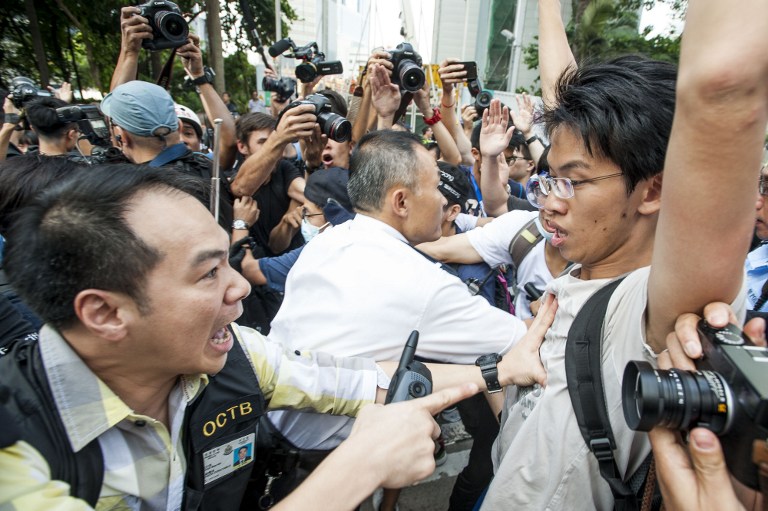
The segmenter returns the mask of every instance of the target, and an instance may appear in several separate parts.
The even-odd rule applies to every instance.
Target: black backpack
[[[623,277],[609,283],[592,295],[578,313],[569,331],[565,352],[565,364],[568,389],[574,411],[584,440],[597,460],[601,475],[608,484],[614,497],[614,509],[621,511],[633,511],[661,508],[661,497],[659,489],[655,482],[655,465],[652,451],[629,479],[623,481],[614,456],[616,446],[606,407],[603,385],[601,357],[602,352],[603,324],[609,300],[615,290],[624,279]]]

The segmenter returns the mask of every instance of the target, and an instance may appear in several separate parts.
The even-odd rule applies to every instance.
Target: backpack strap
[[[591,296],[576,316],[569,331],[565,352],[565,364],[568,389],[575,414],[584,440],[597,460],[601,475],[608,484],[615,499],[615,510],[634,511],[638,509],[636,495],[632,488],[625,484],[616,463],[614,453],[616,446],[606,407],[602,374],[602,349],[603,323],[610,298],[617,287],[623,281],[623,277],[608,284]]]
[[[508,250],[511,256],[515,272],[525,257],[538,243],[544,239],[536,224],[535,217],[525,224],[515,235],[510,243]]]

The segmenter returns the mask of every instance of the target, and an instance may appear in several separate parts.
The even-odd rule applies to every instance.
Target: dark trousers
[[[473,444],[470,452],[468,464],[458,476],[449,501],[449,511],[472,511],[475,503],[490,483],[493,476],[493,470],[491,458],[492,445],[499,432],[499,424],[490,407],[483,393],[471,397],[457,404],[461,418],[466,430],[473,437]]]

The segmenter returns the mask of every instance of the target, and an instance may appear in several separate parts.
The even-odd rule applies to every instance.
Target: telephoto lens
[[[339,142],[345,142],[351,138],[352,124],[345,118],[332,112],[322,112],[317,115],[318,123],[322,132],[328,136],[332,140]]]
[[[653,427],[660,426],[681,430],[689,430],[695,427],[705,427],[719,435],[726,434],[731,426],[733,398],[730,387],[719,373],[712,371],[659,370],[654,368],[647,362],[630,361],[625,368],[622,387],[623,410],[626,422],[631,429],[639,431],[650,431]]]

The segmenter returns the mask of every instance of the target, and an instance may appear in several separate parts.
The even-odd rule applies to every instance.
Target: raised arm
[[[461,233],[451,236],[445,236],[435,241],[419,244],[416,248],[435,259],[444,262],[464,264],[471,264],[483,262],[483,259],[469,241],[467,233]]]
[[[481,175],[481,189],[486,213],[490,216],[499,216],[507,211],[507,204],[508,194],[500,177],[500,166],[499,159],[503,152],[508,146],[514,131],[513,125],[508,128],[509,116],[509,109],[505,105],[502,109],[500,100],[494,99],[483,114],[482,125],[480,133],[480,146],[482,154]]]
[[[438,70],[442,85],[442,92],[440,108],[443,123],[451,135],[461,155],[462,163],[471,166],[474,162],[471,152],[471,144],[465,129],[462,128],[456,113],[456,98],[454,92],[454,84],[464,82],[466,75],[466,71],[461,64],[457,64],[458,60],[451,58],[443,61]]]
[[[764,0],[749,0],[739,4],[739,9],[729,9],[727,4],[716,2],[690,1],[688,9],[685,32],[682,43],[674,122],[666,158],[661,203],[649,285],[647,327],[648,339],[654,348],[663,348],[666,333],[673,330],[675,318],[683,312],[700,312],[705,304],[716,301],[733,302],[742,284],[744,262],[754,224],[755,194],[768,113],[768,5]]]
[[[207,118],[213,120],[218,118],[222,119],[221,130],[221,145],[220,164],[222,169],[229,169],[234,163],[237,150],[234,118],[212,84],[206,83],[198,86],[201,101]],[[204,76],[204,71],[202,55],[199,45],[200,39],[195,35],[190,35],[187,44],[178,48],[177,52],[187,73],[192,80]]]
[[[554,90],[557,79],[569,67],[576,66],[576,62],[568,42],[561,14],[561,4],[559,0],[539,0],[539,67],[542,90],[542,98],[546,106],[554,102]]]
[[[271,133],[269,137],[260,150],[247,158],[243,163],[231,185],[232,193],[236,196],[252,195],[266,182],[275,166],[282,156],[286,144],[301,137],[311,137],[315,133],[316,119],[313,105],[300,105],[285,111],[275,131]]]
[[[454,165],[461,163],[461,155],[451,134],[442,120],[439,118],[431,126],[437,143],[442,156],[442,160]],[[425,122],[432,121],[435,116],[435,111],[432,107],[429,100],[429,87],[428,82],[425,82],[424,87],[420,90],[414,93],[414,101],[424,117]]]
[[[140,9],[132,6],[121,8],[121,44],[119,57],[110,84],[110,90],[114,90],[117,86],[136,79],[138,68],[138,60],[143,40],[153,38],[152,30],[147,19],[139,15]]]

